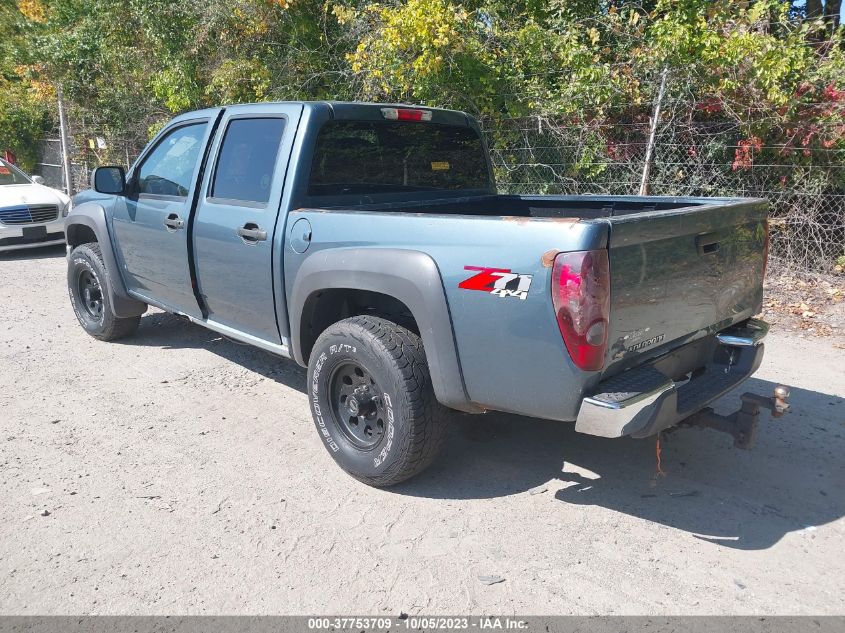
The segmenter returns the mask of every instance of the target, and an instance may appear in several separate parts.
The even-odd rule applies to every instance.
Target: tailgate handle
[[[719,238],[714,234],[706,234],[697,236],[696,241],[697,250],[700,255],[704,255],[716,253],[720,250],[720,245]]]

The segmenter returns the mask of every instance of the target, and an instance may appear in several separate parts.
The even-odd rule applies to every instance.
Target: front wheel
[[[435,400],[422,341],[415,333],[388,320],[369,316],[357,316],[337,322],[320,335],[311,353],[308,372],[309,398],[314,422],[325,445],[336,462],[352,476],[372,486],[385,487],[401,482],[424,470],[436,457],[445,439],[447,415],[445,408]]]
[[[99,245],[93,242],[78,246],[71,252],[68,262],[68,289],[72,306],[79,322],[89,335],[100,340],[109,341],[127,336],[137,330],[140,320],[140,316],[121,318],[115,315],[111,303],[108,284],[109,280]]]

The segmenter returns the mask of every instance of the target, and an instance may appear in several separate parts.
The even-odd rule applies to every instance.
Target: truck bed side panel
[[[551,267],[547,252],[603,247],[607,241],[607,227],[568,220],[531,220],[329,210],[299,210],[291,212],[288,227],[303,217],[312,225],[312,242],[304,255],[292,251],[288,235],[285,251],[286,289],[293,289],[297,273],[306,258],[320,258],[323,249],[342,248],[404,249],[424,252],[433,258],[440,272],[467,392],[472,401],[485,407],[558,420],[574,420],[583,391],[599,379],[598,372],[588,373],[577,370],[569,359],[554,315],[550,293]],[[472,289],[466,282],[486,267],[530,277],[525,300],[513,295],[502,296]],[[519,282],[515,276],[510,287],[515,289]]]

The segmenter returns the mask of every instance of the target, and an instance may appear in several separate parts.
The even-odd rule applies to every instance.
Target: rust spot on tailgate
[[[550,268],[553,266],[554,260],[557,255],[560,251],[556,249],[551,249],[543,254],[541,258],[541,262],[542,266],[546,268]]]
[[[533,218],[522,216],[502,216],[501,219],[506,222],[509,222],[521,225],[522,224],[526,224],[532,222]]]

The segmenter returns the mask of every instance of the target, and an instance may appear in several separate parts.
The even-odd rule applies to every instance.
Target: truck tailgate
[[[684,343],[717,331],[751,316],[761,309],[762,283],[765,263],[767,202],[757,199],[714,199],[706,203],[674,210],[645,212],[596,220],[610,225],[609,254],[611,281],[611,306],[605,376],[611,375]]]

